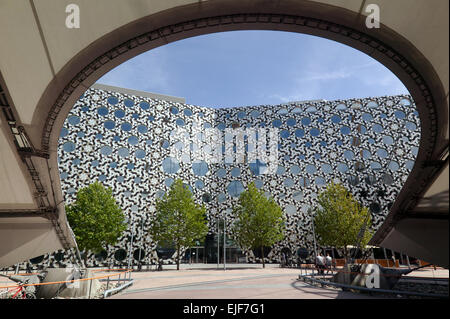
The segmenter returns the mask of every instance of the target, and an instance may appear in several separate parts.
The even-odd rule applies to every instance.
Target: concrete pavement
[[[236,264],[228,266],[227,270],[223,270],[223,265],[218,270],[216,265],[196,264],[198,265],[181,265],[180,270],[176,271],[174,266],[163,271],[141,272],[131,273],[135,284],[118,294],[109,298],[114,299],[336,299],[340,298],[349,299],[377,299],[381,297],[344,292],[339,289],[314,287],[297,280],[300,273],[299,269],[280,268],[276,265],[268,264],[264,270],[261,265]]]

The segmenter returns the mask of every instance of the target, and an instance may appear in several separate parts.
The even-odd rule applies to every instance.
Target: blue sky
[[[365,54],[345,45],[326,39],[303,34],[273,31],[235,31],[204,35],[175,42],[146,52],[120,65],[99,79],[98,83],[186,98],[188,104],[213,107],[226,107],[284,103],[292,101],[319,99],[332,100],[385,95],[408,94],[407,89],[387,68]]]

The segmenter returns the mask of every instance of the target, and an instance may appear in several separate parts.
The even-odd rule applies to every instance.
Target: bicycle
[[[26,283],[20,284],[16,287],[11,290],[7,290],[0,293],[0,299],[36,299],[36,295],[32,292],[27,290],[28,286],[23,286],[27,284]]]
[[[36,295],[37,287],[33,285],[34,286],[26,286],[29,284],[35,284],[39,283],[43,277],[43,274],[38,274],[40,275],[28,276],[28,278],[24,278],[24,276],[12,276],[0,275],[1,276],[6,277],[13,281],[17,282],[17,286],[10,290],[7,290],[1,293],[0,294],[0,299],[36,299]]]
[[[11,299],[36,299],[36,295],[33,293],[29,291],[27,291],[28,286],[26,287],[24,287],[25,283],[24,284],[20,284],[16,290],[16,292],[12,295]]]

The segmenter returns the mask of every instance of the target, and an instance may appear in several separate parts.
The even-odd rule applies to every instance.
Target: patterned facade
[[[338,181],[345,185],[359,201],[371,210],[374,231],[380,226],[413,167],[420,139],[420,122],[412,97],[406,95],[346,100],[294,102],[285,104],[227,108],[209,108],[125,93],[127,91],[99,89],[94,86],[79,98],[67,118],[61,132],[58,153],[62,189],[67,203],[73,202],[77,190],[96,180],[111,188],[120,206],[128,217],[129,228],[116,245],[105,248],[104,252],[96,256],[89,254],[89,266],[126,265],[129,259],[146,264],[157,264],[156,246],[147,233],[155,207],[155,200],[166,192],[175,178],[180,178],[188,185],[197,201],[205,203],[208,213],[208,225],[211,233],[217,232],[217,219],[226,217],[227,230],[233,219],[232,208],[248,183],[253,182],[276,200],[284,211],[287,223],[285,239],[271,247],[267,261],[278,261],[281,250],[287,248],[294,253],[299,247],[312,247],[311,217],[308,208],[314,205],[318,193],[331,181]],[[278,131],[276,169],[268,174],[265,162],[215,163],[196,159],[195,152],[210,145],[204,139],[204,131],[215,127],[227,139],[227,129],[274,129]],[[39,263],[56,266],[69,259],[67,251],[41,257]],[[189,160],[173,157],[173,150],[187,150],[193,155]],[[178,141],[173,133],[181,128],[190,134]],[[261,262],[250,250],[247,255],[249,262]],[[250,145],[246,145],[244,153],[248,155]],[[174,262],[169,256],[165,262]],[[222,153],[228,152],[222,145]]]

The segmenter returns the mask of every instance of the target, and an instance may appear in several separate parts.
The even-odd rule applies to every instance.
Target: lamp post
[[[143,244],[144,238],[144,216],[142,216],[141,219],[141,247],[139,249],[139,255],[138,257],[139,261],[139,265],[140,271],[142,268],[142,264],[141,253],[144,246]]]
[[[224,217],[223,222],[224,223],[223,228],[223,236],[224,234],[223,241],[223,250],[224,266],[224,270],[226,270],[226,217],[224,213]]]
[[[312,229],[313,235],[313,239],[314,249],[315,259],[317,256],[317,251],[316,244],[315,233],[314,222],[312,214],[312,212],[311,208],[308,208],[308,214],[309,214],[311,218]]]
[[[220,231],[219,218],[217,218],[217,269],[219,269],[220,255]]]
[[[132,233],[131,239],[129,247],[129,253],[128,264],[127,268],[130,269],[131,261],[131,253],[134,237],[134,231],[135,231],[133,223],[133,217],[131,217],[130,220],[131,221]]]

